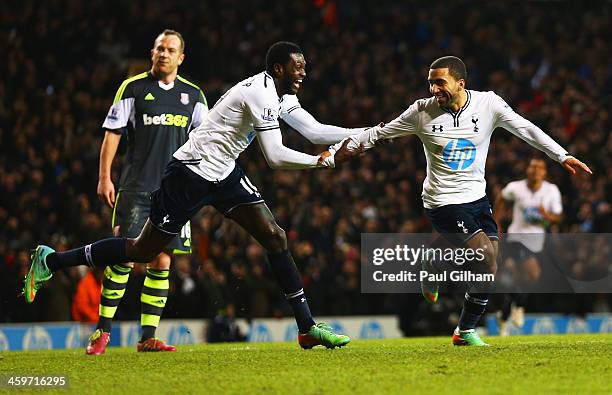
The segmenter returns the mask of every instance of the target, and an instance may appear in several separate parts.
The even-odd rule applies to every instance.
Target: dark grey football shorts
[[[119,225],[119,236],[134,238],[139,235],[146,221],[149,217],[151,206],[151,192],[146,192],[120,191],[116,197],[112,220],[112,229]],[[169,252],[173,254],[187,254],[192,252],[191,245],[191,233],[190,222],[187,222],[181,229],[179,233],[164,249],[165,252]]]

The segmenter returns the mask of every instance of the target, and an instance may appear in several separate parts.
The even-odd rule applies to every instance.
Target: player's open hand
[[[98,184],[97,191],[98,196],[100,200],[108,205],[112,208],[114,207],[115,199],[115,188],[113,183],[109,180],[104,180],[100,179]]]
[[[593,174],[589,167],[584,163],[577,159],[573,157],[568,157],[562,164],[562,165],[566,171],[573,175],[577,174],[577,170],[581,170],[588,174],[592,175]]]
[[[351,140],[348,137],[343,143],[340,148],[335,154],[334,160],[335,159],[335,164],[345,161],[349,160],[355,157],[360,156],[364,153],[365,149],[363,144],[360,144],[358,148],[354,150],[349,150],[348,145]]]

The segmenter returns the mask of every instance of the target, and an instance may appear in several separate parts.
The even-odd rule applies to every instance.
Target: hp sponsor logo
[[[168,340],[170,344],[194,344],[194,339],[193,334],[187,326],[183,324],[178,324],[172,326],[168,334]]]
[[[442,157],[445,163],[453,170],[462,170],[466,169],[472,165],[476,157],[476,147],[472,142],[466,139],[460,138],[458,139],[454,139],[449,141],[444,148],[442,153]]]
[[[367,339],[381,339],[385,338],[384,330],[382,326],[379,322],[375,321],[368,321],[370,322],[365,322],[362,326],[360,330],[360,338]]]
[[[43,327],[39,326],[34,326],[27,331],[24,337],[23,342],[23,350],[42,349],[52,349],[52,342],[51,338],[49,334]]]
[[[258,324],[254,324],[251,328],[251,330],[248,337],[249,341],[254,342],[272,342],[272,337],[271,333],[269,329],[266,325],[260,323]]]

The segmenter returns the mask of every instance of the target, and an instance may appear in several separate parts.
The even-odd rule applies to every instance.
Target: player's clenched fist
[[[350,138],[346,138],[342,143],[339,149],[336,151],[330,148],[330,150],[322,152],[319,157],[318,164],[325,167],[335,167],[335,164],[341,162],[346,161],[354,157],[359,156],[364,153],[364,147],[362,143],[355,149],[349,149],[348,146],[349,142],[351,142]]]
[[[364,151],[364,145],[360,144],[357,149],[349,150],[348,146],[350,139],[350,137],[344,141],[339,150],[335,153],[334,157],[336,163],[348,160],[354,157],[360,156]]]

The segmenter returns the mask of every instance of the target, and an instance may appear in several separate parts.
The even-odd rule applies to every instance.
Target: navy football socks
[[[466,293],[463,307],[458,324],[460,330],[467,330],[474,329],[477,325],[481,317],[485,312],[488,301],[489,294],[483,293]]]
[[[48,255],[46,259],[46,264],[51,271],[74,266],[85,265],[92,267],[106,267],[104,266],[130,262],[126,257],[126,238],[108,238],[74,249],[63,252],[56,252]]]
[[[287,300],[293,309],[295,317],[300,333],[304,333],[308,332],[311,326],[315,324],[304,293],[301,277],[295,264],[293,259],[288,250],[285,250],[279,253],[269,253],[268,258],[271,268]]]

